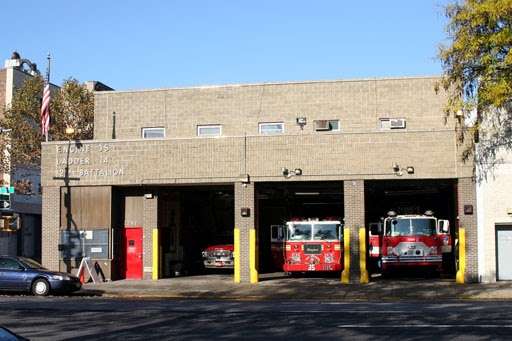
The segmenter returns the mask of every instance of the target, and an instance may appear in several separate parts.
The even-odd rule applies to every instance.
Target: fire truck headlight
[[[326,253],[324,257],[325,264],[326,263],[332,263],[333,261],[333,254],[331,253]]]
[[[286,251],[291,251],[291,245],[287,244],[286,245],[285,247]]]
[[[436,255],[438,250],[437,251],[437,247],[436,246],[432,246],[431,248],[430,246],[430,254],[432,255]]]

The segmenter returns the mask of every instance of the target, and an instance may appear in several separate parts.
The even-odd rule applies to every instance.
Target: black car
[[[51,271],[44,268],[37,262],[29,258],[9,256],[0,256],[0,290],[19,291],[26,291],[31,292],[35,295],[40,296],[44,296],[50,293],[65,292],[72,292],[81,289],[81,284],[80,279],[67,273]]]

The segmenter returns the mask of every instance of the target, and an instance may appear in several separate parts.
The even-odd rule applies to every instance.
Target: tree
[[[470,141],[464,152],[465,158],[474,157],[479,176],[485,177],[499,161],[499,152],[512,150],[512,16],[512,0],[466,0],[446,6],[446,15],[449,20],[447,31],[451,41],[449,46],[441,46],[439,56],[443,64],[444,76],[442,83],[445,89],[450,91],[449,99],[446,108],[446,114],[461,116],[472,121],[469,127],[461,129],[461,141]],[[478,152],[473,154],[474,142],[478,142]]]
[[[4,151],[0,157],[0,169],[4,172],[8,172],[17,167],[39,167],[41,159],[41,143],[43,139],[41,131],[40,112],[42,93],[44,82],[40,76],[27,78],[21,87],[16,90],[10,107],[5,110],[3,116],[0,120],[0,126],[3,130],[0,139],[0,150]],[[93,94],[75,79],[66,79],[61,87],[52,91],[50,110],[50,138],[54,141],[65,140],[69,138],[80,139],[92,139],[93,131],[93,117],[94,109]],[[65,135],[65,127],[72,127],[76,130],[72,137]]]

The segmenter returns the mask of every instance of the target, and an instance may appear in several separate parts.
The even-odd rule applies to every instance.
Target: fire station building
[[[461,122],[444,114],[447,93],[435,90],[439,77],[401,78],[252,84],[131,91],[104,91],[95,93],[94,140],[43,143],[42,160],[43,211],[42,262],[48,268],[73,272],[84,255],[96,261],[107,278],[161,278],[195,273],[201,267],[201,250],[210,245],[235,243],[234,280],[255,283],[261,274],[273,271],[271,257],[271,227],[294,217],[322,218],[337,217],[350,231],[351,278],[359,278],[359,229],[379,220],[391,209],[403,214],[420,214],[430,209],[438,219],[449,219],[452,236],[456,238],[459,226],[466,229],[466,280],[477,280],[478,271],[476,197],[472,162],[462,162],[462,148],[456,136]]]

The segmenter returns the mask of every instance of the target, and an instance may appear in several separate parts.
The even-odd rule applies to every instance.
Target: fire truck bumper
[[[225,259],[207,258],[209,259],[205,259],[203,263],[205,268],[213,269],[214,268],[234,268],[234,261],[231,259]]]
[[[282,265],[285,272],[338,272],[344,270],[341,264],[326,263],[314,264],[288,264],[286,263]]]
[[[442,266],[442,255],[437,255],[435,256],[386,256],[382,257],[382,263],[383,269],[395,267],[408,266],[440,267]]]

